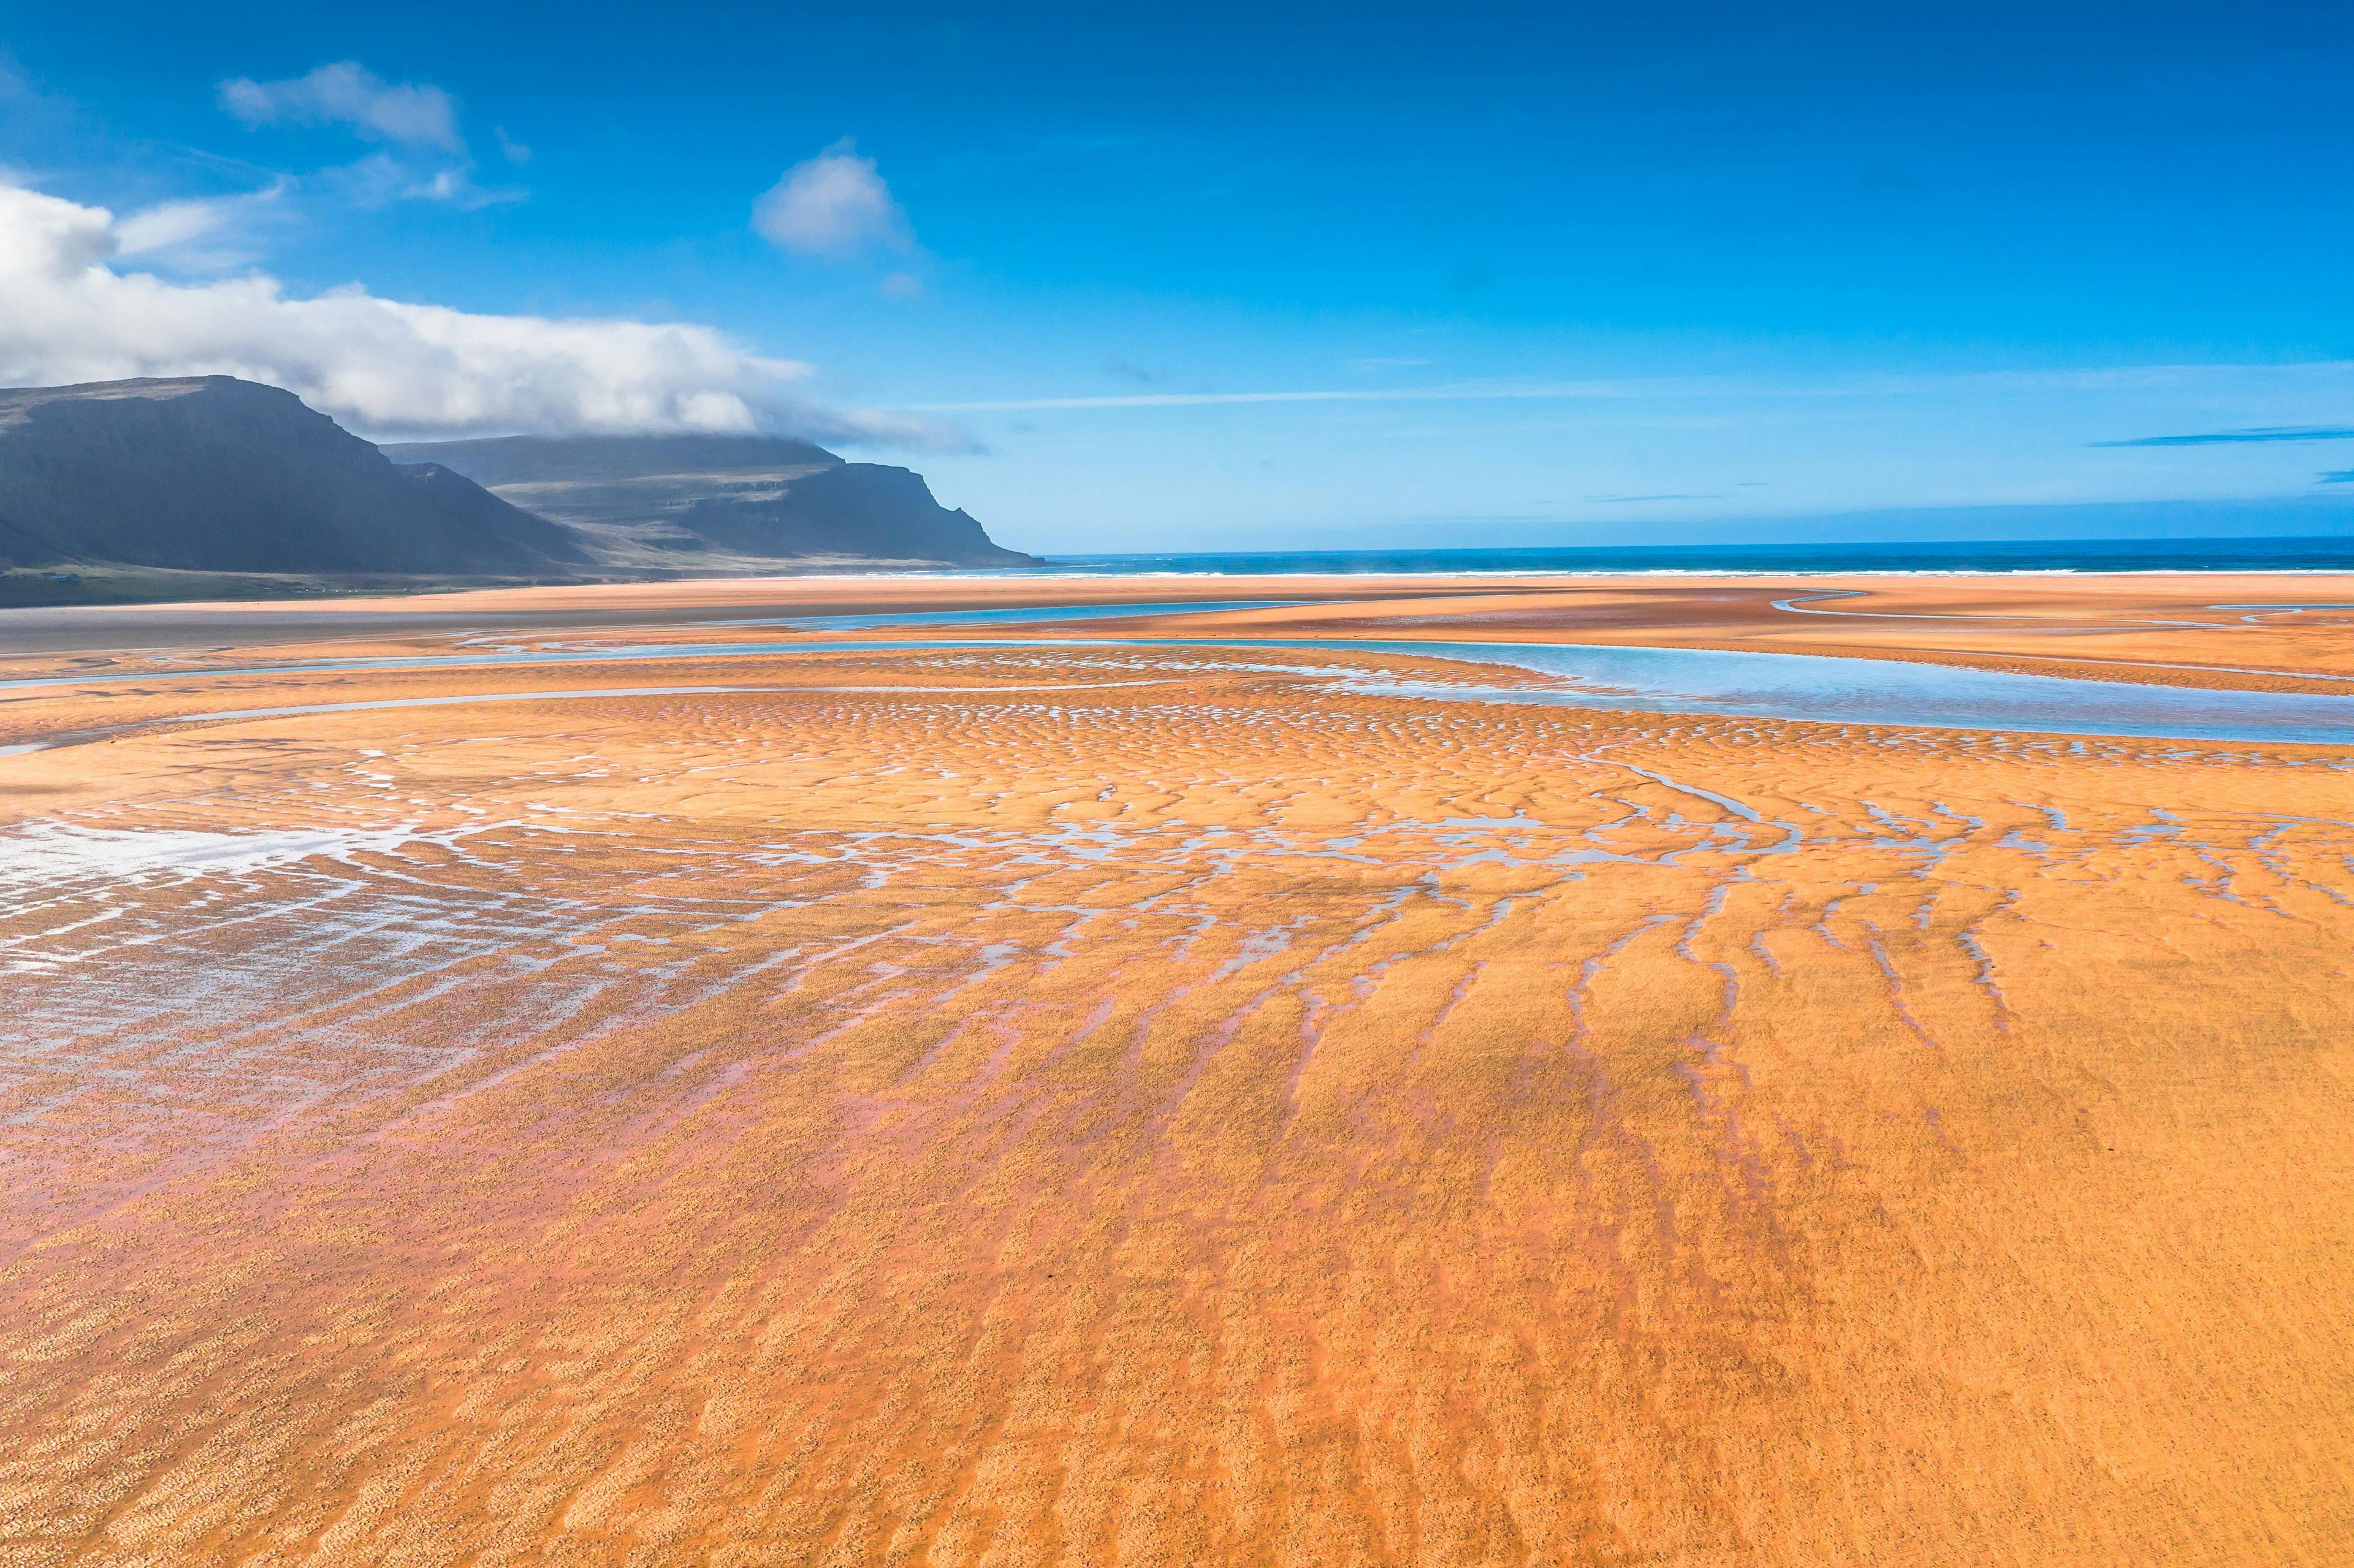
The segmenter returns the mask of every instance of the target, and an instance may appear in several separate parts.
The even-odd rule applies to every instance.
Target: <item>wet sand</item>
[[[2354,577],[2184,576],[2158,577],[1952,577],[1684,580],[1665,588],[1601,578],[1522,592],[1437,593],[1414,605],[1337,604],[1234,613],[1194,623],[1269,633],[1420,638],[1480,636],[1500,640],[1714,648],[1914,660],[2081,678],[2285,690],[2327,690],[2314,676],[2354,682]]]
[[[2354,576],[2326,574],[1728,577],[1095,577],[775,578],[479,591],[399,599],[80,608],[0,612],[0,676],[54,666],[118,667],[126,650],[165,652],[175,661],[213,649],[283,658],[442,647],[458,635],[571,631],[626,638],[654,626],[688,637],[737,638],[742,628],[795,619],[1055,606],[1140,608],[1134,620],[1089,619],[1086,630],[1130,633],[1545,641],[1729,649],[1914,660],[2106,680],[2318,692],[2354,679]],[[1163,613],[1172,601],[1293,600],[1289,607]]]
[[[477,602],[446,623],[215,624],[168,654],[11,644],[0,678],[78,669],[146,675],[0,693],[0,741],[108,729],[84,745],[0,758],[0,1563],[2332,1563],[2354,1542],[2354,747],[2201,745],[1565,710],[1349,692],[1312,647],[720,652],[661,662],[167,677],[172,669],[449,651],[472,631],[580,629],[888,608],[887,588],[661,590],[639,603]],[[2345,666],[2347,615],[2196,609],[2354,600],[2354,584],[2105,579],[2075,591],[1988,579],[1866,583],[1826,606],[1982,618],[1963,625],[1814,621],[1770,604],[1822,584],[1678,585],[1603,625],[1623,584],[1480,586],[1461,616],[1517,615],[1564,639],[1960,648],[1973,660],[2039,634],[2106,653],[2328,673]],[[1356,609],[1232,612],[1221,633],[1497,636],[1493,623],[1453,618],[1462,585]],[[1445,688],[1494,671],[1398,654],[1346,662]],[[927,585],[902,608],[1002,602],[1017,590]],[[1087,586],[1120,603],[1167,603],[1168,581]],[[1206,597],[1298,598],[1262,580]]]

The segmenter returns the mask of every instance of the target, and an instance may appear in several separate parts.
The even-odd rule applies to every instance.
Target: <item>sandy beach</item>
[[[2354,580],[2272,578],[1862,579],[752,582],[0,617],[0,747],[70,743],[0,757],[0,1562],[1496,1563],[2326,1563],[2354,1529],[2353,1155],[2353,749],[1548,707],[1492,695],[1543,676],[1310,641],[1514,640],[1819,653],[2305,693],[2354,672]],[[874,651],[808,649],[835,631],[720,622],[1055,605],[1144,609],[1019,631],[1072,646],[926,648],[938,627],[864,628]],[[1195,596],[1283,608],[1170,612]],[[567,662],[464,663],[560,648]]]

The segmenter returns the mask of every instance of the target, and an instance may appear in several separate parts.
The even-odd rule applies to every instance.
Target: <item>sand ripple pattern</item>
[[[2322,751],[1900,732],[1384,697],[1210,660],[1141,689],[1108,652],[766,662],[766,690],[244,719],[9,761],[0,875],[0,1563],[2315,1563],[2354,1541],[2353,1171],[2354,813],[2339,759]],[[1048,673],[1070,690],[943,691]]]

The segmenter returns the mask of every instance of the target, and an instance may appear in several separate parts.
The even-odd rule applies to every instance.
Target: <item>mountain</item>
[[[400,461],[432,461],[465,476],[514,503],[578,529],[605,569],[624,571],[748,570],[788,559],[803,565],[1007,567],[1035,566],[1036,558],[997,546],[967,513],[941,507],[920,475],[901,467],[850,462],[810,442],[768,437],[664,436],[657,437],[521,437],[388,446],[384,450]]]
[[[574,575],[589,558],[567,530],[520,509],[445,466],[398,463],[283,389],[219,376],[0,390],[0,566],[133,567],[198,572],[546,577]]]

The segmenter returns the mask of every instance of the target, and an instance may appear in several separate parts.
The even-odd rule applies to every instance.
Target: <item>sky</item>
[[[766,429],[812,436],[863,460],[908,463],[1011,546],[1052,552],[1709,543],[1721,540],[2354,532],[2354,7],[2318,5],[1188,6],[54,5],[0,0],[0,380],[11,386],[218,370],[277,382],[373,438],[615,429]]]

